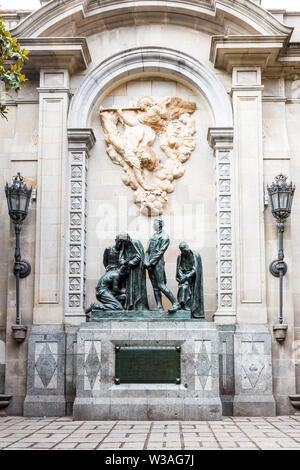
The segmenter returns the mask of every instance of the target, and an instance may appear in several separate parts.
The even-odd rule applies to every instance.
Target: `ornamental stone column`
[[[217,310],[214,316],[214,321],[219,324],[235,324],[236,320],[236,292],[235,269],[235,243],[234,220],[234,203],[233,190],[234,186],[233,173],[233,128],[210,128],[208,132],[208,141],[213,149],[216,160],[216,211],[217,219],[216,242],[217,284]]]
[[[65,314],[65,320],[69,323],[77,324],[85,320],[85,282],[86,262],[85,258],[86,246],[86,228],[87,206],[87,175],[89,151],[95,143],[95,137],[92,129],[68,129],[68,213],[67,244],[66,277]]]

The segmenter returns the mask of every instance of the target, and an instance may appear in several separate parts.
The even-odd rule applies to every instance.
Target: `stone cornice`
[[[62,2],[61,0],[52,0],[23,20],[12,31],[14,37],[62,36],[67,31],[76,31],[77,36],[91,34],[115,28],[136,25],[142,24],[161,23],[176,24],[199,30],[207,31],[211,34],[224,34],[229,28],[238,34],[260,34],[265,35],[272,34],[276,35],[280,34],[290,36],[293,29],[281,23],[266,10],[249,0],[166,0],[162,1],[144,0],[104,0],[100,2],[92,0],[70,0]]]
[[[93,129],[89,128],[85,128],[81,129],[77,128],[68,128],[67,132],[69,145],[69,150],[84,150],[88,152],[94,145],[96,141],[96,138],[94,134]]]
[[[300,44],[296,43],[288,44],[289,38],[283,35],[277,36],[264,36],[250,35],[248,36],[213,36],[211,42],[210,59],[216,68],[231,72],[233,67],[248,66],[258,66],[262,68],[264,75],[269,75],[276,76],[281,73],[287,76],[300,72]]]
[[[25,71],[30,70],[35,70],[39,71],[41,68],[54,67],[57,69],[67,69],[70,74],[78,71],[85,70],[91,61],[91,57],[89,51],[86,39],[84,38],[47,38],[43,37],[41,38],[20,38],[19,41],[22,47],[25,47],[29,52],[29,60],[25,64]]]
[[[233,135],[234,135],[232,127],[224,127],[220,128],[216,127],[212,127],[208,129],[208,133],[207,138],[209,144],[214,150],[218,147],[225,147],[232,148],[233,144]]]

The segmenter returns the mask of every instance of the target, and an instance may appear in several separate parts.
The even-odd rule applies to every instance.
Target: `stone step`
[[[10,400],[12,397],[11,395],[1,394],[0,395],[0,409],[2,409],[8,406],[10,402]]]

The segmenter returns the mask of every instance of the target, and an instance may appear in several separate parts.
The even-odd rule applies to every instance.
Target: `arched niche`
[[[230,244],[230,253],[227,257],[227,271],[224,278],[218,270],[218,303],[217,310],[224,308],[228,311],[232,311],[234,295],[233,269],[228,273],[228,266],[233,266],[233,240],[221,242],[221,237],[226,227],[232,234],[232,216],[228,222],[222,219],[222,206],[226,211],[226,216],[231,210],[231,183],[228,192],[223,184],[231,180],[232,156],[232,131],[233,121],[231,104],[225,89],[223,85],[213,71],[192,57],[174,50],[160,47],[145,47],[131,49],[115,55],[99,64],[83,81],[72,100],[69,112],[68,124],[69,134],[72,135],[70,150],[70,165],[74,164],[74,136],[78,132],[78,137],[91,127],[95,128],[95,119],[91,121],[91,115],[95,115],[104,97],[108,95],[113,88],[131,80],[143,77],[163,77],[186,85],[197,91],[209,109],[210,118],[206,122],[204,140],[209,129],[209,142],[214,149],[217,158],[216,173],[212,170],[210,177],[212,200],[211,214],[213,218],[217,212],[215,225],[211,231],[211,240],[215,240],[215,232],[217,228],[216,250],[211,271],[211,279],[216,279],[215,258],[219,260],[224,243]],[[85,171],[82,186],[90,186],[91,179],[97,178],[96,174],[100,174],[99,163],[96,172],[91,161],[99,157],[94,148],[91,152],[90,170],[89,177]],[[96,232],[95,226],[91,228],[84,215],[83,209],[81,219],[84,224],[84,230],[88,229],[91,234]],[[86,248],[82,242],[82,264],[84,264]],[[176,261],[178,247],[174,245],[172,256]],[[96,203],[92,201],[88,210],[97,210]],[[116,176],[122,186],[120,172],[118,166]],[[94,272],[88,275],[94,282],[96,263]],[[105,146],[101,152],[102,159],[106,158],[105,153]],[[92,259],[96,257],[99,266],[99,257],[94,251]],[[224,160],[222,168],[219,164],[219,157]],[[209,165],[214,168],[215,164],[211,158]],[[211,295],[215,295],[215,290],[210,286]],[[83,166],[88,153],[83,156]],[[88,299],[90,295],[91,288],[88,287]],[[220,292],[222,284],[224,288],[224,293]],[[209,158],[211,153],[206,145]],[[226,169],[225,177],[221,172]],[[91,259],[89,252],[88,246],[88,259]],[[215,210],[215,199],[218,203]],[[80,275],[85,276],[83,269]],[[216,191],[214,181],[217,180]],[[81,285],[86,285],[82,279]],[[69,194],[70,201],[73,194]],[[221,266],[219,261],[217,270]],[[224,283],[225,278],[230,280]]]
[[[230,101],[223,85],[217,77],[215,73],[192,57],[171,49],[156,47],[144,47],[127,50],[113,56],[99,64],[85,79],[73,98],[70,106],[68,124],[68,128],[87,128],[91,110],[98,98],[115,83],[119,81],[141,73],[161,73],[176,77],[190,84],[203,94],[211,109],[214,119],[214,127],[232,127],[232,110]]]

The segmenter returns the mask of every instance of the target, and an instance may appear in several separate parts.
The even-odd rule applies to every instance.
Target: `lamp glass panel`
[[[20,197],[20,210],[25,212],[26,210],[27,200],[27,196],[23,194],[21,194]]]
[[[285,192],[281,192],[280,194],[279,192],[279,196],[280,208],[282,210],[288,210],[289,208],[289,193]]]
[[[291,211],[292,204],[293,200],[293,194],[291,193],[289,193],[289,210]]]
[[[15,193],[11,193],[13,194],[10,194],[11,203],[11,207],[12,211],[18,211],[19,209],[19,195]]]
[[[271,197],[272,197],[272,203],[273,209],[274,211],[278,210],[279,206],[278,201],[278,193],[273,193]]]

